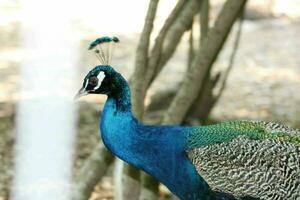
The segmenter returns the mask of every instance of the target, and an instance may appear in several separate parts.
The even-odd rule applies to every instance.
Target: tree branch
[[[184,7],[187,1],[185,0],[179,0],[174,8],[166,20],[163,26],[155,40],[155,43],[153,47],[151,52],[151,56],[149,59],[149,64],[147,72],[146,81],[146,87],[150,86],[149,85],[150,80],[153,76],[161,54],[164,41],[165,41],[165,38],[169,30],[177,19],[180,13]]]
[[[150,86],[154,79],[158,74],[165,65],[171,57],[175,51],[183,34],[186,30],[189,30],[194,17],[197,13],[199,10],[198,8],[202,1],[196,0],[189,0],[183,8],[173,25],[170,28],[167,35],[165,43],[166,43],[164,48],[163,49],[159,58],[158,64],[155,66],[155,70],[153,74],[149,75],[146,80],[146,81]]]
[[[214,27],[210,30],[201,47],[198,51],[197,55],[190,69],[186,75],[184,81],[164,117],[163,123],[180,123],[184,118],[189,108],[193,102],[196,98],[203,84],[202,80],[207,76],[213,62],[216,58],[232,26],[240,11],[243,7],[246,1],[247,0],[228,0],[223,7],[223,8],[217,19]]]
[[[210,111],[213,105],[214,105],[212,92],[213,86],[212,82],[213,82],[210,77],[208,77],[202,80],[203,84],[202,88],[200,90],[196,99],[190,107],[184,121],[187,123],[195,125],[199,123],[199,119],[205,119]],[[200,9],[200,27],[200,36],[198,45],[198,49],[200,49],[203,44],[204,39],[206,38],[209,30],[209,0],[203,0],[202,5]]]
[[[159,183],[155,178],[148,174],[144,172],[141,173],[142,177],[142,189],[141,194],[139,198],[139,200],[157,200],[158,198],[158,193],[159,187],[158,189]]]
[[[201,39],[200,37],[201,42],[203,42],[205,38],[206,37],[209,30],[209,11],[210,5],[209,0],[203,0],[202,7],[199,9],[201,9],[200,14],[200,27],[201,29],[200,28],[201,37],[200,35]]]
[[[114,157],[104,146],[102,142],[99,142],[91,154],[84,163],[84,164],[80,170],[79,173],[76,178],[75,181],[73,192],[73,198],[71,199],[78,200],[88,200],[95,186],[101,179],[106,173],[109,166],[113,163],[114,159]]]
[[[188,57],[187,68],[188,70],[191,66],[192,62],[194,58],[195,51],[194,44],[193,26],[193,22],[192,21],[191,30],[190,28],[189,42]]]
[[[159,0],[151,0],[148,9],[143,29],[138,45],[136,52],[135,69],[133,76],[134,81],[132,82],[131,87],[132,91],[132,95],[133,111],[135,115],[138,119],[141,119],[143,114],[144,103],[144,99],[143,92],[144,94],[145,87],[143,87],[148,63],[148,53],[149,49],[150,37],[153,27],[153,24],[156,13]]]
[[[214,107],[215,103],[215,99],[213,95],[213,89],[215,85],[215,81],[213,78],[209,77],[207,81],[206,79],[205,82],[196,100],[192,105],[187,113],[186,118],[185,116],[184,122],[188,124],[197,125],[200,123],[204,123],[208,116],[212,108]],[[218,75],[217,78],[219,77]]]
[[[233,67],[236,53],[238,48],[241,36],[242,31],[242,27],[244,19],[244,8],[241,13],[241,14],[240,18],[236,35],[235,40],[233,45],[233,49],[231,54],[230,57],[227,69],[225,71],[222,79],[221,86],[219,90],[217,95],[215,97],[215,102],[217,102],[220,98],[223,93],[223,92],[226,87],[226,85],[229,73]]]

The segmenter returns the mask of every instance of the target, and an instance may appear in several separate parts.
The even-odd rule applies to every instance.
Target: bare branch
[[[208,77],[204,80],[204,84],[197,98],[189,109],[186,116],[184,120],[184,123],[186,123],[194,125],[205,122],[212,108],[214,107],[215,103],[215,99],[213,95],[213,89],[215,85],[219,78],[219,73],[218,75],[212,78],[213,77]]]
[[[189,0],[183,8],[173,25],[170,28],[167,35],[164,47],[159,58],[158,64],[155,66],[155,70],[153,74],[149,74],[146,81],[150,86],[152,82],[157,75],[165,65],[171,57],[175,51],[183,34],[186,30],[190,29],[194,16],[196,15],[199,10],[199,5],[203,1],[195,0]]]
[[[233,45],[233,49],[231,54],[230,57],[227,69],[225,71],[222,79],[221,86],[219,90],[217,95],[215,97],[215,102],[217,102],[220,98],[223,92],[226,87],[226,85],[229,73],[233,67],[234,65],[235,56],[238,48],[241,36],[242,31],[242,27],[244,19],[244,9],[241,13],[241,16],[239,22],[237,31],[235,40]]]
[[[97,146],[95,148],[90,156],[89,156],[80,170],[78,175],[76,178],[73,191],[73,198],[71,199],[78,200],[88,200],[95,186],[101,179],[106,173],[109,166],[113,163],[114,157],[104,146],[102,142],[99,142]]]
[[[148,174],[144,172],[142,172],[142,189],[139,200],[157,200],[158,198],[158,190],[159,182],[155,178]]]
[[[123,200],[138,200],[140,195],[140,180],[141,182],[140,175],[140,170],[126,163],[124,163],[123,175],[122,180],[123,196]]]
[[[197,97],[193,103],[190,107],[185,118],[185,123],[189,123],[189,124],[193,123],[195,126],[195,123],[199,123],[199,119],[205,119],[213,106],[214,105],[213,101],[213,97],[212,93],[213,85],[211,78],[209,76],[202,80],[202,87],[199,92]],[[198,47],[200,49],[203,44],[204,39],[206,38],[209,30],[209,0],[203,0],[202,5],[200,9],[200,35]],[[211,66],[213,63],[212,61]]]
[[[180,123],[184,118],[189,108],[196,98],[202,86],[202,80],[207,76],[213,62],[216,58],[232,26],[240,11],[243,7],[246,1],[247,0],[228,0],[223,7],[223,8],[216,21],[215,25],[209,32],[197,54],[193,63],[190,69],[186,75],[184,80],[178,92],[170,106],[164,118],[163,123]]]
[[[193,28],[193,21],[192,23],[189,37],[189,43],[188,56],[188,60],[187,67],[188,65],[187,69],[189,69],[191,66],[192,62],[194,58],[195,51],[194,44]]]
[[[141,119],[143,114],[144,100],[143,102],[144,98],[143,94],[145,89],[144,90],[143,84],[144,86],[145,75],[148,63],[148,53],[149,49],[150,37],[153,27],[153,24],[156,13],[159,0],[151,0],[148,9],[143,29],[138,45],[136,53],[135,68],[135,70],[133,76],[134,81],[133,81],[131,86],[133,95],[132,94],[133,109],[135,116],[139,119]]]
[[[146,83],[146,87],[148,87],[150,79],[153,75],[156,67],[160,58],[161,53],[164,41],[167,34],[170,28],[174,23],[177,19],[179,15],[187,1],[185,0],[179,0],[169,16],[166,20],[163,26],[155,40],[155,43],[153,47],[151,52],[151,56],[149,59],[149,64],[147,72]]]
[[[209,13],[210,5],[209,0],[203,0],[202,7],[201,5],[200,18],[200,26],[201,30],[200,28],[201,38],[201,42],[203,42],[205,37],[206,37],[209,30]]]

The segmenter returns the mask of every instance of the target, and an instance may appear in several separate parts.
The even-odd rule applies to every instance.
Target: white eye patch
[[[84,88],[85,91],[86,89],[88,84],[88,80],[86,80]]]
[[[98,80],[98,83],[97,86],[93,89],[96,90],[101,86],[101,84],[105,77],[105,74],[102,70],[97,76]]]

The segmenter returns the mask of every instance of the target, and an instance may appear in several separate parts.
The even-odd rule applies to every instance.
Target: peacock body
[[[78,96],[89,94],[104,94],[108,96],[102,115],[100,125],[102,139],[107,148],[114,154],[125,161],[145,171],[155,177],[181,199],[185,200],[220,199],[283,199],[300,200],[300,131],[273,123],[242,121],[225,122],[216,125],[195,127],[171,126],[151,126],[140,123],[133,115],[131,111],[130,89],[126,80],[109,65],[100,65],[91,70],[84,79],[83,86],[79,91]]]

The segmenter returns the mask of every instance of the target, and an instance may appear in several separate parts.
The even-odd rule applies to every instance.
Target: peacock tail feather
[[[238,198],[246,196],[256,197],[262,199],[289,199],[296,200],[300,199],[300,131],[289,127],[269,122],[260,122],[237,121],[221,123],[216,125],[199,127],[195,128],[188,141],[187,155],[196,168],[200,176],[202,176],[213,190],[231,194]]]

